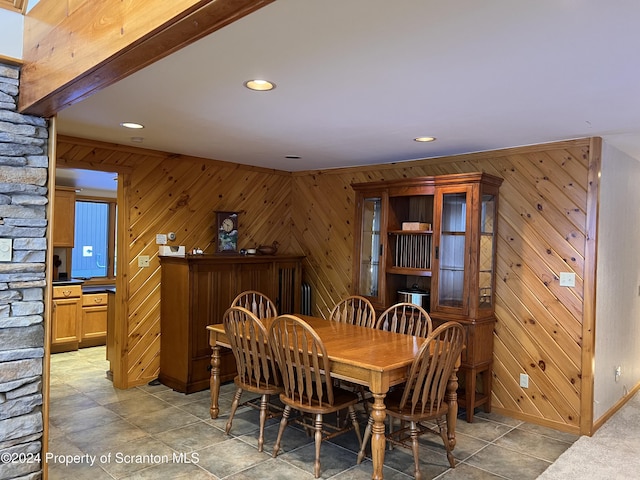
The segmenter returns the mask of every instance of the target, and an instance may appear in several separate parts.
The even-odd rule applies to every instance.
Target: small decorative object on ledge
[[[277,241],[274,241],[271,246],[267,245],[261,245],[257,248],[257,252],[264,255],[274,255],[277,251],[279,245]]]
[[[217,238],[217,252],[222,253],[238,253],[238,212],[231,212],[217,211],[216,214]]]

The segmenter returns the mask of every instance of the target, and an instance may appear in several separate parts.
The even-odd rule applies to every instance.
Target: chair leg
[[[360,398],[362,404],[365,412],[366,417],[367,415],[368,417],[370,413],[369,408],[369,403],[366,398],[366,391],[364,387],[362,386],[357,386],[359,387],[358,391]]]
[[[348,413],[355,431],[355,433],[359,442],[360,447],[362,448],[362,439],[359,427],[357,416],[355,409],[353,405],[352,405],[348,407]]]
[[[280,449],[280,444],[281,440],[284,430],[288,423],[289,416],[291,411],[291,407],[287,404],[284,409],[276,441],[273,450],[272,457],[276,457],[278,452]]]
[[[268,395],[265,394],[261,396],[259,416],[259,421],[260,429],[259,427],[258,448],[258,452],[263,452],[264,438],[264,430],[267,416],[268,402]]]
[[[455,461],[449,441],[446,429],[443,420],[439,418],[436,420],[437,424],[441,438],[442,438],[447,455],[448,460],[450,464],[451,468],[455,468]]]
[[[237,388],[234,397],[231,407],[229,418],[226,424],[225,433],[229,434],[232,424],[233,419],[239,404],[241,396],[243,392],[242,388]]]
[[[372,416],[369,416],[368,422],[364,432],[364,435],[361,443],[361,447],[357,459],[357,464],[360,464],[364,458],[365,454],[365,449],[369,440],[371,433],[372,427],[374,423],[374,420]]]
[[[410,424],[410,434],[412,442],[412,448],[414,460],[414,475],[416,480],[421,480],[421,473],[419,467],[419,452],[418,435],[418,431],[416,422],[412,421]]]
[[[315,452],[314,473],[314,477],[317,478],[320,476],[320,450],[322,439],[322,434],[323,414],[316,414],[314,424],[315,436]]]

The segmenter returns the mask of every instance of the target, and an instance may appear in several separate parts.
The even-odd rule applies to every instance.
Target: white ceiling
[[[636,0],[539,0],[535,1],[477,0],[279,0],[59,113],[58,130],[62,134],[289,171],[387,163],[599,135],[632,156],[640,159],[640,2]],[[273,92],[252,92],[243,87],[244,80],[264,77],[278,84]],[[145,124],[144,130],[131,131],[118,126],[123,120]],[[426,144],[411,140],[420,135],[436,136],[438,141]],[[141,143],[132,142],[131,137],[144,137]],[[286,159],[286,155],[299,155],[301,159]]]

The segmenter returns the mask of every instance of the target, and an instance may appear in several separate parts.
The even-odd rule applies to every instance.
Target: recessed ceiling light
[[[266,80],[259,79],[247,80],[243,85],[247,88],[251,90],[258,91],[268,91],[273,90],[276,86],[274,83]]]
[[[426,136],[422,136],[424,137],[420,137],[414,138],[414,141],[419,142],[431,142],[436,140],[436,138],[434,137]]]
[[[132,122],[123,122],[119,124],[121,125],[120,126],[127,128],[134,129],[141,129],[145,127],[141,124]]]

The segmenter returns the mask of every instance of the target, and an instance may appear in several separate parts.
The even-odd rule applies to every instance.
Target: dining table
[[[385,424],[386,412],[384,400],[390,387],[403,383],[407,379],[409,368],[425,338],[418,337],[348,324],[306,315],[295,315],[310,325],[317,333],[323,342],[331,363],[331,376],[367,387],[373,396],[371,414],[373,421],[371,441],[371,455],[373,466],[372,479],[382,479],[385,450]],[[208,325],[209,341],[212,350],[210,387],[211,399],[210,418],[217,418],[219,414],[220,368],[221,348],[229,347],[223,324]],[[458,386],[456,366],[448,382],[446,398],[449,407],[446,420],[448,442],[453,450],[456,442],[455,431],[458,407],[456,393]],[[267,330],[274,318],[262,319]]]

